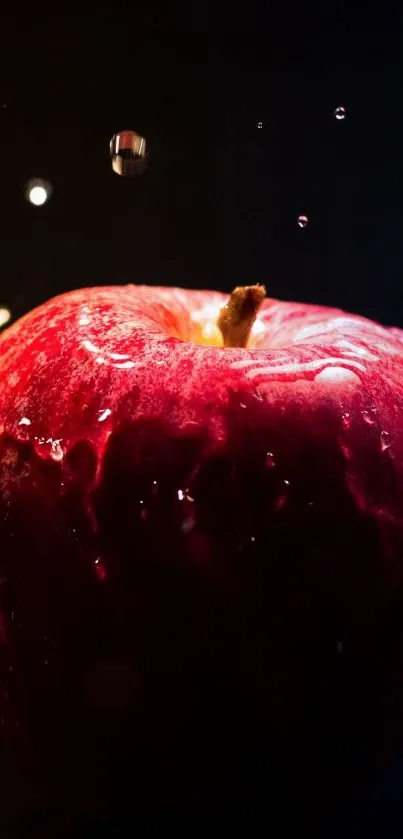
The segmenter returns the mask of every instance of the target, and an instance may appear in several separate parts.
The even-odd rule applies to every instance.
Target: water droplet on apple
[[[389,449],[392,443],[392,441],[390,433],[386,431],[381,431],[380,438],[381,453],[382,452],[384,452]]]
[[[376,420],[375,418],[376,410],[373,406],[368,410],[366,410],[362,411],[362,418],[364,423],[370,426],[374,425]]]
[[[267,452],[266,455],[266,468],[271,469],[275,467],[275,461],[274,454],[271,452]]]
[[[351,420],[350,413],[348,412],[344,412],[342,416],[342,424],[344,429],[349,429],[351,425]]]
[[[344,107],[342,106],[337,106],[334,112],[334,115],[337,120],[344,120],[346,116],[346,111]]]
[[[300,215],[299,217],[298,215],[297,223],[300,228],[306,228],[308,223],[308,217],[305,215]]]
[[[31,421],[26,417],[22,417],[18,424],[20,426],[29,426],[31,425]]]

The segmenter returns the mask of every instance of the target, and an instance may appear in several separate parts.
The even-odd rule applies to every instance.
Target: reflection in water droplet
[[[391,436],[389,432],[385,431],[381,431],[380,438],[381,453],[382,452],[384,452],[389,449],[392,443]]]
[[[184,495],[183,490],[179,489],[177,493],[179,501],[184,499]]]
[[[300,228],[306,228],[306,227],[308,223],[308,217],[305,215],[300,215],[299,217],[298,215],[297,223]]]
[[[274,456],[272,452],[267,452],[266,455],[266,467],[269,469],[274,468],[276,464],[275,465],[275,460]]]
[[[348,429],[350,428],[351,424],[351,420],[350,413],[348,412],[344,412],[342,416],[342,422],[343,428]]]
[[[290,486],[290,481],[286,479],[282,482],[287,486]]]
[[[346,115],[346,111],[344,107],[342,106],[337,106],[334,112],[334,115],[337,120],[341,120],[345,119]]]
[[[366,410],[362,411],[362,418],[365,424],[370,425],[374,425],[375,423],[375,419],[376,409],[372,407],[368,410]]]

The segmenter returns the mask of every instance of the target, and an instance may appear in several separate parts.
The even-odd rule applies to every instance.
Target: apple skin
[[[213,315],[228,299],[219,292],[129,286],[85,289],[57,297],[20,319],[0,336],[0,422],[0,710],[5,748],[26,780],[26,812],[46,809],[78,819],[84,815],[104,820],[134,808],[136,814],[181,812],[190,806],[233,813],[273,801],[283,788],[294,797],[295,818],[309,821],[360,791],[401,740],[403,558],[403,333],[336,309],[265,299],[249,349],[225,349],[196,341],[217,340]]]

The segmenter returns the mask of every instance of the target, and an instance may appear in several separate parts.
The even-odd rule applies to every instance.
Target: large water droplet
[[[141,174],[145,169],[147,160],[146,155],[146,139],[130,129],[114,134],[110,142],[110,153],[113,171],[119,175],[128,177]]]
[[[337,106],[334,112],[334,115],[337,120],[344,120],[346,116],[346,111],[344,107],[345,106]]]
[[[384,452],[389,449],[392,444],[392,441],[390,433],[386,431],[381,431],[380,438],[380,442],[381,452]]]

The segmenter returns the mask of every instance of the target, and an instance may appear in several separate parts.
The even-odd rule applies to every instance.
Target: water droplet
[[[21,426],[27,426],[31,425],[31,421],[28,418],[24,417],[19,421],[18,425]]]
[[[117,174],[128,177],[141,174],[144,170],[147,162],[146,151],[146,139],[130,129],[114,134],[110,142],[110,153],[113,171]]]
[[[255,536],[251,536],[250,539],[250,540],[253,544],[254,542],[255,544],[256,538]]]
[[[267,452],[266,455],[266,468],[271,469],[275,467],[275,461],[274,454],[271,452]]]
[[[392,443],[392,441],[390,433],[386,431],[381,431],[380,438],[381,453],[382,452],[384,452],[389,449]]]
[[[306,228],[306,227],[308,223],[308,217],[305,215],[300,215],[299,217],[298,215],[297,223],[300,228]]]
[[[25,196],[27,201],[37,207],[44,205],[49,199],[52,193],[52,187],[50,183],[42,179],[35,178],[30,180],[25,187]]]
[[[106,579],[107,574],[104,566],[101,562],[101,561],[99,557],[95,560],[94,565],[96,574],[98,578],[103,583]]]
[[[262,128],[263,123],[262,122],[258,122],[258,128]]]
[[[337,106],[334,112],[334,115],[337,120],[344,120],[346,116],[346,111],[344,107],[342,106]]]
[[[344,429],[349,429],[351,425],[351,420],[350,413],[345,411],[342,415],[342,424]]]
[[[370,426],[375,424],[376,418],[376,410],[373,406],[368,410],[366,410],[362,411],[362,418],[364,423]]]
[[[282,482],[287,486],[290,486],[290,481],[286,479]]]
[[[99,410],[98,422],[102,422],[108,418],[111,415],[112,411],[108,408],[104,409]]]
[[[39,438],[35,438],[37,445],[37,452],[43,457],[49,456],[53,461],[59,462],[63,459],[64,455],[63,449],[61,445],[62,439],[44,438],[43,437]]]
[[[178,499],[182,501],[184,498],[184,494],[183,490],[179,489],[177,493],[178,497]]]

